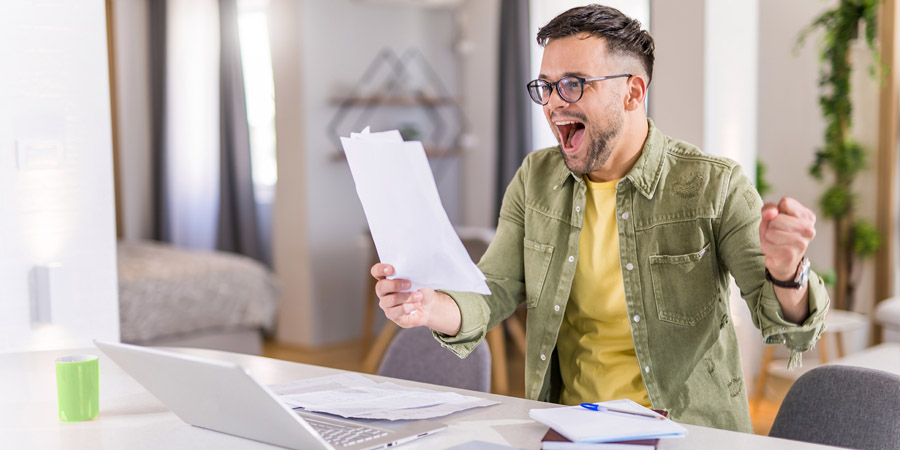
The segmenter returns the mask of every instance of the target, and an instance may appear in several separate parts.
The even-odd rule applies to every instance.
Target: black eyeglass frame
[[[568,103],[577,103],[583,96],[585,83],[623,77],[630,77],[634,74],[621,74],[597,77],[589,78],[585,78],[574,76],[565,76],[554,82],[550,82],[545,80],[539,79],[532,80],[526,85],[530,98],[536,103],[543,106],[548,103],[554,89],[555,89],[560,98]],[[572,100],[566,97],[559,89],[559,83],[567,79],[571,80],[573,79],[579,81],[581,88],[577,98]],[[544,86],[549,87],[550,91],[546,101],[543,100],[542,94],[539,99],[535,97],[536,94],[540,95]],[[541,91],[533,91],[532,88],[541,88]]]

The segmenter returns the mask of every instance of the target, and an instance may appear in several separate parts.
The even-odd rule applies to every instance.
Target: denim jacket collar
[[[652,199],[660,180],[663,171],[664,161],[664,149],[666,138],[663,134],[658,131],[651,119],[648,118],[648,135],[642,148],[640,156],[633,167],[626,176],[634,185],[641,194],[648,199]]]

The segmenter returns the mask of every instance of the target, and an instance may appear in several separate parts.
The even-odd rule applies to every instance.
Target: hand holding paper
[[[368,128],[361,133],[352,133],[350,138],[341,137],[342,143],[380,260],[389,263],[389,273],[372,273],[378,278],[385,277],[398,280],[390,292],[406,292],[422,290],[430,296],[430,289],[443,289],[491,294],[484,276],[472,261],[450,222],[440,200],[424,150],[420,142],[404,142],[396,130],[379,133],[369,133]],[[420,301],[423,293],[417,293]]]

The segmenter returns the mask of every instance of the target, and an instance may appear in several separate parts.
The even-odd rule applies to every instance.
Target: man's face
[[[601,169],[609,158],[620,136],[624,120],[622,94],[626,77],[585,83],[583,95],[577,103],[569,103],[560,98],[555,88],[547,105],[543,106],[543,111],[554,134],[560,144],[561,153],[569,170],[577,174],[587,174]],[[552,82],[569,75],[587,78],[619,74],[619,65],[614,63],[617,58],[609,56],[604,39],[593,37],[572,36],[552,40],[545,46],[540,74],[541,79]]]

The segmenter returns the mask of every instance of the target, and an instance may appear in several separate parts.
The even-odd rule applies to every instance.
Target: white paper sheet
[[[476,407],[489,406],[500,402],[454,393],[406,387],[387,382],[377,383],[359,374],[342,374],[295,381],[268,386],[289,406],[316,412],[323,412],[349,418],[400,420],[424,419],[444,416],[456,412]]]
[[[442,205],[422,143],[414,141],[404,142],[397,130],[369,134],[368,127],[361,133],[352,133],[350,138],[340,137],[371,232],[380,261],[393,265],[395,273],[391,278],[409,279],[413,290],[424,288],[442,289],[490,294],[484,275],[471,259],[455,231]]]

